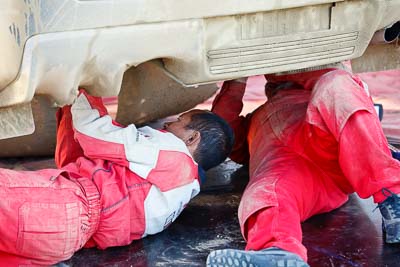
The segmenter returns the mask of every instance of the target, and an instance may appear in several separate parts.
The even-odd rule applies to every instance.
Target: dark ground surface
[[[76,253],[70,260],[63,262],[58,266],[136,266],[140,267],[155,266],[205,266],[206,257],[211,250],[226,248],[244,248],[245,244],[240,233],[237,217],[237,209],[243,189],[248,178],[247,169],[229,161],[207,173],[208,181],[203,187],[201,192],[188,206],[170,227],[162,233],[133,242],[130,246],[106,249],[102,251],[95,249],[84,249]],[[316,216],[303,223],[304,242],[308,250],[309,262],[310,266],[400,266],[400,245],[389,245],[382,242],[381,219],[379,210],[373,211],[375,207],[371,199],[361,200],[356,195],[352,195],[348,203],[333,212]],[[52,158],[27,159],[14,159],[0,160],[0,167],[4,167],[23,170],[31,170],[55,166]]]

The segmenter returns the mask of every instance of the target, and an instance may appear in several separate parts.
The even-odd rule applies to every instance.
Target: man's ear
[[[194,145],[200,142],[201,136],[200,137],[200,132],[198,131],[193,131],[190,135],[185,142],[186,145],[189,146]]]

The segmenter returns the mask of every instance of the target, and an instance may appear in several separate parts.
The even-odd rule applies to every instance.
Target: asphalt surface
[[[244,249],[245,244],[240,233],[237,217],[237,209],[241,195],[248,179],[248,174],[246,166],[237,165],[230,160],[211,170],[207,174],[207,181],[202,187],[202,191],[188,206],[174,223],[162,233],[132,242],[130,246],[111,248],[105,250],[91,249],[83,249],[79,251],[69,260],[59,264],[58,266],[136,266],[140,267],[161,266],[204,266],[208,253],[215,249],[230,248]],[[332,212],[315,216],[303,223],[304,243],[308,250],[309,262],[310,266],[368,266],[375,267],[400,265],[400,245],[388,245],[383,242],[381,227],[381,219],[379,210],[373,211],[375,207],[371,199],[363,200],[352,194],[350,200],[342,207]],[[31,170],[54,167],[54,162],[52,158],[24,158],[22,159],[6,159],[0,160],[0,167],[24,170]]]

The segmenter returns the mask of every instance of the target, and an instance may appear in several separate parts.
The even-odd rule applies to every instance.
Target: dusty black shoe
[[[387,243],[400,243],[400,196],[396,194],[385,188],[381,190],[386,197],[387,195],[387,199],[378,205],[380,211],[382,215],[382,227],[386,238],[385,241]]]
[[[207,267],[237,266],[244,267],[279,267],[283,266],[288,267],[309,267],[309,265],[305,262],[297,255],[293,253],[274,247],[258,251],[249,251],[230,249],[226,249],[213,251],[208,255],[207,260]]]

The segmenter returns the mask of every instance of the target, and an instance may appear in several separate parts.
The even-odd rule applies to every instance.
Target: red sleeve
[[[249,159],[249,152],[247,140],[248,125],[250,119],[250,115],[245,117],[240,115],[243,107],[243,103],[242,101],[246,86],[244,82],[233,80],[224,82],[220,92],[214,100],[212,107],[212,111],[227,121],[234,131],[235,137],[235,143],[229,158],[236,162],[242,164],[248,163]]]
[[[70,163],[76,161],[80,157],[84,156],[84,152],[82,148],[80,143],[75,139],[75,133],[73,128],[73,124],[71,112],[71,104],[63,107],[58,110],[56,115],[57,123],[57,141],[55,153],[55,161],[58,168],[61,168]],[[95,97],[88,94],[81,88],[78,95],[84,94],[94,109],[95,108],[99,112],[101,116],[107,115],[107,111],[102,101],[102,97]]]
[[[57,167],[61,168],[70,163],[76,161],[78,157],[84,156],[83,151],[79,143],[75,140],[74,135],[74,131],[72,123],[71,106],[69,105],[58,109],[56,116],[57,124],[57,139],[55,153],[55,162]]]

